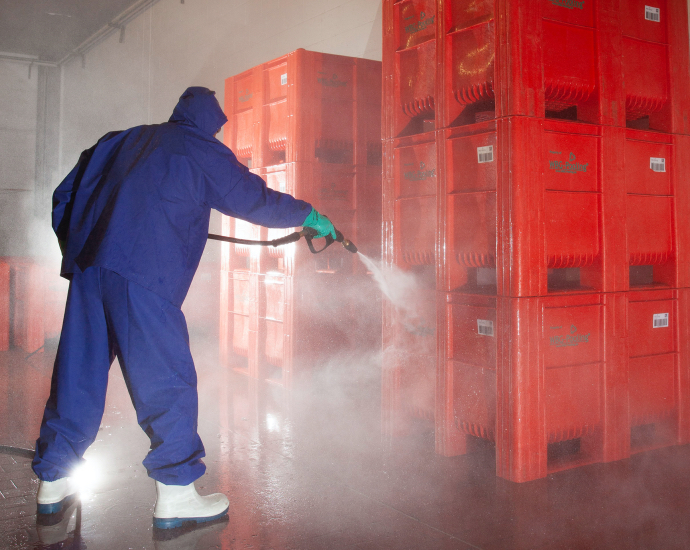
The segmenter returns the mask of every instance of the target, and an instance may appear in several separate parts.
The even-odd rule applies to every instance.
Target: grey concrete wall
[[[44,220],[49,218],[52,201],[52,192],[62,178],[59,172],[60,117],[61,70],[57,67],[42,66],[38,68],[37,116],[36,131],[35,180],[34,212],[35,216]]]
[[[37,70],[33,68],[31,80],[28,74],[28,65],[22,63],[0,60],[0,252],[0,256],[9,255],[22,255],[27,253],[27,237],[32,223],[35,180],[35,159],[37,108]]]

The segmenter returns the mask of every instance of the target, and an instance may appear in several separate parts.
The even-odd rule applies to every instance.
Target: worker
[[[212,90],[192,86],[182,94],[168,123],[141,126],[104,135],[94,146],[82,153],[79,161],[53,194],[52,224],[63,254],[61,275],[71,281],[49,394],[31,466],[40,480],[37,498],[38,514],[55,514],[76,495],[72,474],[97,434],[104,410],[108,372],[114,357],[118,358],[140,425],[150,439],[150,451],[143,462],[158,491],[152,521],[159,528],[173,528],[187,521],[204,522],[227,515],[229,502],[223,493],[200,497],[193,484],[205,471],[204,448],[197,431],[198,402],[196,373],[190,351],[186,323],[181,307],[199,263],[207,237],[211,209],[256,224],[277,228],[303,226],[315,229],[318,237],[335,236],[333,224],[308,203],[266,187],[266,182],[239,163],[232,151],[214,137],[227,121]]]

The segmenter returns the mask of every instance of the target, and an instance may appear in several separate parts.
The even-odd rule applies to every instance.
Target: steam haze
[[[419,550],[690,549],[690,446],[679,444],[687,439],[688,329],[679,324],[663,344],[673,351],[632,358],[629,341],[627,290],[599,291],[600,302],[587,303],[591,288],[512,298],[480,282],[496,265],[504,288],[516,277],[505,257],[546,261],[552,241],[531,229],[568,224],[526,205],[508,207],[526,187],[544,174],[526,164],[516,171],[502,149],[528,120],[566,144],[592,143],[592,189],[582,190],[574,173],[566,186],[545,188],[543,204],[588,195],[600,212],[576,212],[594,228],[596,255],[577,252],[585,274],[597,270],[603,283],[628,284],[628,272],[600,261],[619,232],[605,229],[604,217],[625,218],[630,202],[621,159],[605,158],[616,139],[652,144],[665,156],[665,195],[639,195],[667,205],[668,262],[652,269],[680,279],[688,221],[676,216],[686,201],[686,177],[672,163],[686,162],[688,135],[542,116],[494,118],[487,105],[544,105],[544,91],[499,89],[500,80],[533,60],[515,58],[510,39],[543,58],[537,25],[572,29],[572,41],[591,41],[598,58],[581,112],[610,109],[611,121],[626,110],[624,92],[613,99],[604,96],[621,83],[595,78],[594,72],[621,65],[621,54],[635,42],[666,53],[680,33],[668,26],[658,42],[622,34],[619,51],[601,51],[603,28],[613,26],[614,10],[652,8],[643,2],[532,0],[529,25],[513,24],[507,12],[524,12],[528,1],[323,0],[5,0],[0,3],[0,261],[13,265],[0,306],[12,346],[0,354],[0,549],[29,550],[56,548],[190,550],[255,548],[281,550],[365,549]],[[229,519],[161,537],[151,525],[157,491],[142,462],[152,442],[140,427],[117,359],[111,367],[104,415],[96,440],[86,453],[99,478],[73,518],[42,526],[36,515],[37,482],[27,450],[34,447],[47,398],[69,282],[59,277],[61,254],[51,224],[52,193],[85,151],[107,132],[167,122],[182,92],[191,85],[211,88],[224,108],[226,79],[299,49],[381,61],[389,13],[401,14],[409,42],[396,41],[390,54],[410,65],[409,85],[444,82],[443,97],[411,97],[398,129],[391,110],[382,118],[392,136],[383,154],[384,212],[393,212],[396,199],[414,199],[420,213],[408,207],[410,246],[428,245],[449,262],[461,262],[460,248],[469,247],[461,275],[479,284],[437,289],[435,264],[402,269],[380,260],[382,220],[361,224],[377,234],[354,255],[336,244],[315,260],[302,240],[289,246],[294,257],[309,258],[310,285],[297,282],[275,311],[290,299],[300,315],[272,341],[247,320],[237,338],[258,350],[257,377],[250,376],[248,350],[221,359],[223,342],[233,349],[233,328],[221,335],[222,315],[235,315],[220,291],[231,275],[221,269],[222,244],[209,240],[183,307],[198,378],[198,430],[206,450],[206,474],[195,482],[200,494],[223,492],[230,498]],[[602,336],[581,370],[576,346],[540,348],[548,321],[560,308],[584,334],[581,318],[592,319]],[[655,284],[633,294],[659,293],[649,317],[668,311],[666,319],[690,318],[690,289]],[[330,219],[358,220],[382,204],[329,182],[330,204],[352,204],[335,212],[322,210]],[[366,162],[342,169],[342,156],[317,157],[334,179],[378,175],[378,151],[367,144]],[[438,161],[401,193],[394,176],[403,147],[418,164],[422,149]],[[650,387],[649,399],[662,421],[629,428],[633,397],[628,379]],[[483,33],[497,43],[495,57],[486,45],[465,57],[462,80],[447,67],[436,76],[420,59],[455,60],[461,48],[472,49]],[[36,265],[40,304],[32,318],[43,343],[34,346],[23,306],[35,298],[20,278]],[[577,395],[590,395],[596,425],[571,426],[563,396],[585,410]],[[496,79],[471,91],[479,99],[467,110],[454,80],[470,81],[480,69]],[[270,276],[283,285],[292,264],[272,255],[267,262],[278,271],[253,273],[253,291]],[[498,17],[470,16],[468,22],[434,38],[432,33],[463,10],[471,14],[496,4]],[[573,69],[590,71],[580,51],[548,50]],[[267,324],[265,289],[248,295],[260,328]],[[538,454],[541,479],[516,484],[500,477],[532,468]],[[507,128],[492,145],[491,162],[474,156],[474,145]],[[272,345],[277,356],[291,344],[297,351],[289,372],[266,350]],[[658,114],[678,113],[670,80]],[[482,241],[460,234],[473,223],[478,219],[488,230]],[[559,434],[587,432],[586,436],[546,443],[556,421]],[[577,248],[586,236],[578,225],[561,239]],[[513,157],[530,157],[539,144],[520,144]],[[497,254],[473,256],[485,241],[497,244]],[[221,233],[222,215],[213,211],[208,232]],[[538,84],[547,74],[537,62],[538,74],[516,80]],[[649,356],[644,378],[628,365]],[[441,179],[453,170],[464,170],[461,183]],[[397,85],[389,73],[384,80],[384,97]],[[665,0],[660,21],[644,20],[640,25],[666,25]],[[604,188],[610,173],[618,173],[614,192]],[[269,257],[265,249],[254,249],[247,261]],[[464,408],[479,420],[462,425]],[[607,444],[612,425],[626,427]],[[478,323],[490,319],[491,331],[482,335]],[[495,207],[503,214],[489,217],[480,209]],[[631,456],[605,463],[624,448]],[[547,404],[564,418],[546,417]],[[558,74],[550,76],[554,90],[562,85]],[[672,66],[671,80],[688,67]],[[525,237],[517,229],[536,220]],[[591,5],[597,14],[581,24]],[[14,51],[7,26],[15,27]],[[330,111],[325,102],[311,114]],[[474,217],[460,215],[465,203]],[[334,90],[341,81],[325,78]]]

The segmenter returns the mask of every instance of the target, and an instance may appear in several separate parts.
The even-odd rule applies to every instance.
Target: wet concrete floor
[[[213,357],[211,343],[193,343],[199,375],[200,431],[207,453],[207,474],[196,483],[200,493],[224,491],[231,501],[229,519],[199,528],[155,532],[151,523],[155,490],[141,463],[148,448],[148,438],[140,431],[117,363],[112,367],[106,411],[99,436],[85,456],[92,472],[81,500],[50,525],[36,519],[35,508],[37,481],[30,468],[30,459],[20,450],[31,448],[37,435],[55,351],[50,348],[29,358],[20,349],[0,353],[0,549],[298,549],[305,550],[338,549],[677,549],[690,547],[690,446],[654,450],[620,462],[588,466],[554,474],[545,479],[519,485],[496,478],[490,449],[461,457],[445,458],[433,454],[433,436],[424,425],[388,447],[380,438],[380,380],[375,356],[352,356],[332,364],[297,385],[291,393],[269,383],[253,381],[221,367]]]

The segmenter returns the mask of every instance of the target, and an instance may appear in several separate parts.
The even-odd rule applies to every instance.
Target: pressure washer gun
[[[346,250],[352,253],[357,253],[358,249],[350,240],[345,238],[341,232],[335,229],[336,236],[335,240],[330,234],[325,237],[326,243],[324,247],[317,251],[313,244],[313,239],[317,236],[317,231],[310,227],[305,227],[300,231],[296,231],[282,238],[267,241],[249,240],[213,234],[208,235],[209,239],[245,245],[271,246],[276,247],[298,241],[304,236],[310,251],[315,255],[322,252],[335,242],[341,243]]]

